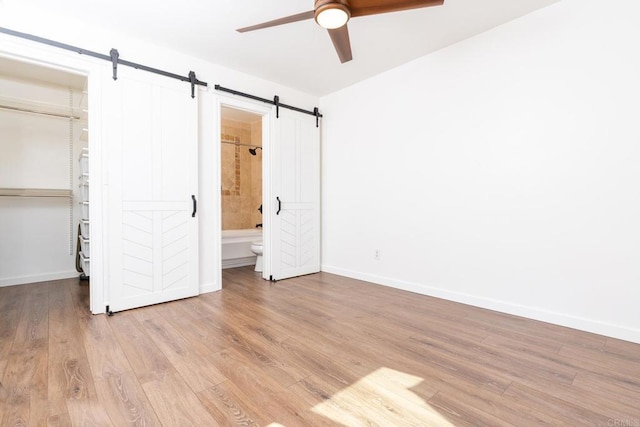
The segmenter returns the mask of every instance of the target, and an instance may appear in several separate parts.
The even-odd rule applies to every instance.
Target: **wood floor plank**
[[[222,291],[120,313],[112,317],[89,314],[89,287],[73,280],[0,288],[0,425],[210,425],[321,426],[354,425],[429,425],[448,426],[509,425],[610,425],[615,422],[640,423],[640,345],[324,273],[274,282],[265,281],[250,268],[224,270]]]
[[[512,401],[524,405],[528,406],[531,410],[551,416],[555,419],[557,424],[570,426],[589,425],[606,426],[609,421],[613,419],[612,415],[608,417],[602,415],[583,405],[571,403],[543,391],[534,389],[514,382],[505,392],[504,395],[507,404]]]
[[[130,311],[109,318],[109,325],[113,333],[124,353],[135,375],[141,384],[156,380],[161,381],[176,369],[160,350],[146,332],[142,325],[132,316],[132,312]]]
[[[9,389],[5,385],[4,381],[4,376],[9,359],[10,352],[14,341],[24,302],[24,297],[22,294],[22,287],[18,286],[0,287],[0,372],[0,425],[8,408]]]
[[[144,390],[163,425],[176,426],[211,426],[217,424],[193,391],[175,371],[167,373],[163,378],[155,378],[142,384]]]
[[[497,393],[501,393],[511,384],[512,380],[507,374],[496,369],[491,369],[482,363],[470,357],[464,357],[457,355],[451,351],[446,351],[442,348],[432,348],[413,342],[409,339],[399,339],[394,336],[386,337],[387,347],[395,353],[403,356],[408,359],[419,360],[424,364],[433,368],[440,373],[439,378],[446,377],[445,374],[451,372],[455,372],[455,381],[461,380],[470,383],[479,385],[488,390],[491,390]]]
[[[491,333],[511,333],[522,334],[544,340],[588,348],[602,348],[607,338],[602,336],[555,325],[543,322],[481,308],[469,310],[469,306],[459,303],[432,298],[421,299],[417,302],[403,294],[395,298],[389,307],[396,313],[400,311],[396,308],[411,312],[428,310],[437,312],[440,318],[446,319],[453,324],[473,326],[478,329],[483,329]],[[404,303],[396,301],[404,299]]]
[[[283,425],[305,425],[306,421],[300,415],[302,411],[299,396],[293,395],[270,376],[264,374],[263,370],[248,356],[232,347],[209,356],[209,360],[217,366],[227,378],[253,400],[253,404],[260,408],[262,416]]]
[[[46,404],[47,398],[48,325],[48,288],[46,283],[36,287],[31,287],[31,292],[24,294],[24,301],[6,366],[2,382],[6,395],[2,425],[25,425],[46,423],[46,416],[41,407]]]
[[[326,384],[320,384],[315,381],[313,377],[309,377],[298,382],[290,386],[289,390],[301,399],[309,409],[305,415],[305,419],[311,419],[308,417],[315,417],[314,424],[320,425],[337,426],[377,426],[378,423],[364,411],[360,411],[348,403],[341,400],[331,400],[332,395],[342,389]],[[318,405],[323,405],[321,410],[317,410]],[[340,418],[340,421],[335,421],[336,418]]]
[[[516,339],[502,336],[490,336],[485,340],[485,344],[489,345],[499,351],[503,351],[507,354],[513,352],[526,354],[536,359],[549,362],[555,365],[565,366],[569,369],[575,370],[577,376],[581,373],[591,373],[596,375],[600,375],[613,381],[640,384],[640,380],[635,379],[628,375],[628,370],[622,363],[617,370],[602,366],[587,358],[576,358],[564,356],[557,353],[548,351],[545,347],[540,347],[532,344],[528,341],[520,341]]]
[[[222,335],[228,337],[229,345],[238,348],[251,355],[261,367],[285,387],[290,385],[310,375],[310,372],[299,366],[290,362],[288,356],[280,343],[289,338],[289,334],[285,334],[283,330],[275,329],[256,321],[248,316],[243,316],[238,310],[210,316],[205,321],[210,325],[216,325]]]
[[[31,292],[25,294],[25,299],[21,314],[20,320],[17,326],[12,349],[13,352],[17,347],[40,347],[42,343],[48,341],[48,300],[49,294],[48,289],[48,283],[43,283],[38,287],[33,287]]]
[[[338,346],[350,340],[348,336],[336,331],[342,324],[337,324],[332,328],[323,328],[319,329],[296,321],[295,328],[292,329],[291,320],[284,314],[271,307],[261,307],[256,310],[246,310],[246,306],[253,306],[252,301],[238,294],[233,290],[224,294],[223,298],[225,302],[225,306],[232,311],[240,311],[247,317],[251,318],[255,321],[266,325],[273,330],[286,331],[282,334],[288,337],[294,332],[299,335],[313,336],[319,346],[328,347]]]
[[[596,390],[600,392],[605,392],[612,396],[616,396],[617,401],[631,408],[637,408],[640,401],[640,382],[630,380],[626,381],[617,380],[605,375],[588,372],[579,372],[574,380],[572,385],[577,389],[589,392]]]
[[[367,375],[381,367],[388,366],[391,361],[387,356],[388,350],[381,351],[375,347],[363,345],[359,342],[345,342],[341,341],[337,343],[330,341],[322,340],[322,334],[314,333],[314,345],[315,351],[310,349],[308,345],[303,346],[299,330],[293,331],[280,328],[271,321],[267,322],[269,326],[261,327],[259,322],[238,310],[241,314],[235,314],[231,317],[237,317],[240,324],[245,328],[251,331],[255,331],[255,335],[260,336],[266,342],[273,345],[277,344],[284,353],[278,360],[287,360],[289,365],[300,365],[307,366],[307,370],[302,372],[310,373],[309,368],[317,370],[317,365],[309,365],[308,360],[320,360],[320,366],[325,366],[334,371],[331,367],[331,360],[339,360],[344,367],[355,374],[353,380]],[[288,339],[297,332],[299,340],[294,343]],[[427,394],[429,398],[438,390],[434,390]],[[407,366],[406,363],[401,363],[400,366]],[[269,327],[269,332],[263,329]],[[380,338],[382,346],[384,339]],[[262,321],[265,317],[259,316]]]
[[[573,386],[569,386],[562,384],[555,384],[551,387],[536,383],[537,384],[525,384],[530,388],[546,394],[553,397],[586,409],[588,409],[603,416],[611,414],[614,419],[632,419],[638,417],[638,408],[636,403],[630,405],[619,399],[609,399],[603,400],[601,396],[604,391],[587,390]]]
[[[639,360],[640,358],[638,354],[637,344],[631,342],[613,338],[607,338],[603,351],[609,353],[620,356],[625,356],[631,360]]]
[[[209,348],[206,340],[195,339],[190,341],[182,335],[167,319],[155,318],[143,322],[145,329],[158,348],[171,363],[190,387],[196,393],[223,382],[227,379],[215,366],[206,359],[206,355],[218,347]],[[192,330],[187,325],[186,330]]]
[[[85,426],[108,427],[114,426],[103,405],[97,400],[77,400],[71,399],[66,402],[67,406],[68,414],[70,420],[69,424],[63,422],[54,425],[66,426],[71,425]]]
[[[516,426],[543,425],[552,425],[557,424],[556,419],[543,411],[539,411],[525,404],[511,400],[507,401],[502,395],[498,395],[477,389],[469,388],[462,389],[448,384],[443,386],[441,391],[426,401],[432,406],[439,409],[448,414],[447,418],[453,420],[455,425],[473,425],[477,424],[500,425],[506,424]]]
[[[465,317],[463,312],[457,313],[453,312],[443,313],[441,309],[436,311],[437,315],[428,317],[430,323],[432,320],[434,324],[443,327],[440,329],[447,330],[452,324],[454,331],[462,330],[461,335],[471,334],[478,338],[485,338],[491,335],[498,336],[512,337],[516,340],[525,342],[540,346],[545,346],[550,350],[557,351],[561,348],[561,344],[557,341],[541,336],[523,333],[519,330],[513,330],[512,328],[499,326],[495,319],[493,322],[479,321],[472,317]],[[416,317],[420,318],[422,312],[414,310],[413,312],[407,309],[406,305],[392,305],[388,310],[380,313],[380,315],[406,325],[411,328],[417,328]]]
[[[80,334],[83,338],[85,349],[93,377],[99,401],[113,424],[120,426],[129,425],[144,425],[151,426],[160,424],[152,406],[142,388],[109,324],[108,318],[104,315],[93,316],[88,312],[87,294],[73,294],[74,311],[79,321]]]
[[[4,404],[2,426],[27,425],[34,423],[41,414],[31,414],[32,403],[43,402],[41,385],[36,383],[39,370],[42,371],[42,365],[46,366],[46,350],[44,344],[41,348],[34,347],[19,349],[10,355],[2,382],[6,390],[6,398]]]
[[[24,301],[24,298],[20,296],[21,291],[18,286],[12,286],[10,287],[4,287],[0,288],[0,313],[2,313],[2,322],[0,322],[0,380],[4,373],[11,348],[13,344]]]
[[[183,337],[189,347],[203,354],[220,351],[228,347],[229,343],[228,338],[219,333],[218,329],[209,325],[207,321],[195,322],[189,319],[167,319],[155,318],[144,323],[150,327],[159,327],[162,325],[169,326],[168,331],[175,330],[177,334]],[[159,334],[164,332],[158,330]]]
[[[439,393],[428,401],[433,409],[441,414],[446,414],[446,418],[449,426],[463,427],[462,426],[474,427],[515,426],[520,424],[512,424],[502,419],[495,416],[491,413],[485,412],[472,405],[470,405],[463,400],[459,400],[456,398],[452,398],[442,393]],[[467,397],[462,395],[456,397]]]
[[[60,425],[71,424],[67,402],[72,401],[92,401],[97,402],[97,395],[91,372],[81,336],[77,318],[69,308],[73,306],[71,292],[66,284],[60,283],[61,288],[50,292],[49,303],[49,353],[48,374],[49,378],[48,401],[49,423]]]
[[[311,406],[311,411],[325,418],[334,422],[353,426],[362,425],[375,426],[398,425],[390,414],[386,414],[380,411],[379,407],[373,408],[369,406],[363,408],[359,402],[366,401],[375,401],[380,398],[369,390],[365,390],[357,389],[352,391],[345,387],[336,387],[335,383],[325,381],[319,377],[312,376],[300,382],[302,388],[300,389],[303,393],[307,393],[314,397],[322,396],[325,399]],[[381,401],[377,400],[377,404]]]
[[[623,357],[600,350],[588,349],[581,348],[568,345],[564,345],[559,353],[562,357],[575,360],[580,362],[584,362],[598,365],[606,370],[619,372],[637,381],[640,381],[640,357],[634,358]]]
[[[510,382],[504,378],[498,379],[486,376],[480,377],[475,373],[457,369],[454,364],[443,366],[441,360],[433,360],[425,354],[417,354],[412,351],[398,350],[397,346],[388,342],[384,343],[359,340],[343,346],[343,353],[336,353],[342,362],[352,360],[353,364],[347,366],[355,372],[362,373],[358,366],[365,366],[369,368],[367,373],[380,367],[386,367],[414,375],[422,378],[423,382],[413,387],[414,391],[421,395],[425,401],[440,391],[447,390],[452,387],[499,395],[509,386]],[[362,362],[363,358],[371,363]]]
[[[408,347],[437,353],[446,357],[449,361],[475,367],[480,370],[484,368],[492,377],[505,377],[509,382],[514,381],[547,383],[552,380],[554,383],[571,384],[576,374],[576,370],[567,368],[557,364],[553,364],[543,360],[537,360],[533,358],[523,358],[516,354],[496,351],[490,347],[482,344],[465,346],[457,345],[441,340],[436,337],[422,337],[418,339],[410,339],[407,344]]]
[[[587,349],[601,349],[604,345],[606,338],[602,336],[557,325],[553,325],[543,322],[491,311],[482,309],[473,310],[473,315],[468,315],[463,319],[471,326],[484,327],[488,332],[500,335],[515,336],[522,340],[525,336],[536,342],[540,342],[545,341],[551,345],[559,343],[571,345]]]
[[[393,327],[399,332],[404,331],[410,336],[419,336],[424,334],[428,336],[435,332],[442,331],[447,331],[449,336],[459,338],[463,338],[471,342],[481,342],[490,334],[486,329],[471,328],[461,322],[457,322],[444,318],[439,315],[435,316],[424,317],[422,312],[418,311],[412,312],[404,306],[400,306],[403,308],[386,308],[375,316],[367,317],[363,319],[368,322],[373,321],[380,324],[386,324]],[[402,313],[401,316],[397,314],[396,310]]]
[[[198,397],[205,407],[220,424],[243,426],[255,426],[268,423],[264,418],[260,415],[262,408],[256,407],[252,404],[252,399],[244,393],[230,381],[225,381],[199,392]]]

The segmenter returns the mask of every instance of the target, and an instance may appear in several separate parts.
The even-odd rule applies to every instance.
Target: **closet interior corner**
[[[89,176],[87,80],[86,76],[21,61],[11,58],[0,57],[0,237],[0,286],[7,286],[77,277],[88,278],[90,269],[90,201],[88,197]]]

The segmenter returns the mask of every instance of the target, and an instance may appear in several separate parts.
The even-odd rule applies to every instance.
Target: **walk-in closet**
[[[10,58],[0,57],[0,287],[90,275],[89,201],[88,138],[86,77]]]

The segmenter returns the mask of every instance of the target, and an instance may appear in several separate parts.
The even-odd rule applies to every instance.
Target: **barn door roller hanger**
[[[313,111],[306,110],[293,106],[281,103],[278,95],[274,96],[274,99],[272,100],[241,92],[233,89],[226,88],[217,84],[214,86],[215,90],[216,90],[251,99],[263,102],[272,105],[276,106],[276,118],[279,118],[279,112],[280,108],[284,108],[306,114],[314,116],[316,119],[316,127],[319,127],[319,119],[324,116],[319,112],[318,107],[315,107]]]
[[[197,79],[194,71],[190,71],[188,76],[184,76],[129,61],[121,59],[117,49],[111,49],[110,54],[106,55],[52,40],[33,35],[12,30],[4,27],[0,27],[0,32],[5,34],[47,45],[77,53],[108,61],[112,63],[112,76],[113,80],[117,80],[117,68],[118,64],[142,70],[167,77],[177,79],[191,84],[191,97],[195,99],[195,86],[197,85],[206,87],[208,84]]]

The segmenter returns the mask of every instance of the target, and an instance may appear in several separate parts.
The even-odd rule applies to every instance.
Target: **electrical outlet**
[[[380,260],[380,251],[379,249],[375,249],[374,255],[374,259],[378,261]]]

